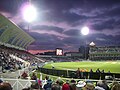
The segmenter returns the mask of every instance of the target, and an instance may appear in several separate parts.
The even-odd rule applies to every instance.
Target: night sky
[[[36,7],[37,11],[37,19],[33,22],[29,24],[30,28],[29,33],[35,40],[29,47],[29,49],[34,50],[55,50],[55,48],[63,48],[64,51],[78,51],[78,49],[81,45],[85,45],[85,42],[89,43],[93,41],[97,46],[102,46],[107,45],[105,46],[116,45],[120,45],[120,0],[31,0],[31,3]],[[0,0],[0,12],[11,20],[13,21],[24,30],[27,32],[28,25],[26,21],[23,18],[21,13],[21,9],[23,5],[28,1],[26,0]],[[84,27],[85,26],[89,27],[90,31],[89,35],[85,36],[82,35],[80,31],[82,27]]]

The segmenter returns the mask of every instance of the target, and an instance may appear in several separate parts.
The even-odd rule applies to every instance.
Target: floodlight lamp
[[[84,26],[81,30],[82,35],[88,35],[89,33],[89,28],[85,26],[85,28]]]
[[[23,8],[23,17],[26,21],[30,23],[30,22],[34,21],[37,15],[36,10],[36,9],[33,5],[29,4],[27,5]]]

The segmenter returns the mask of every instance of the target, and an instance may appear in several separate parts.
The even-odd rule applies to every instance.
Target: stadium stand
[[[40,59],[31,54],[27,52],[26,51],[27,47],[33,42],[34,42],[34,39],[28,34],[17,26],[16,24],[9,20],[7,18],[0,14],[0,57],[1,55],[0,60],[0,65],[2,70],[0,71],[4,72],[4,69],[8,69],[10,70],[11,68],[15,70],[17,68],[15,67],[21,68],[21,65],[26,62],[27,64],[27,62],[32,63],[37,62],[35,63],[40,62],[43,60],[39,61]]]
[[[90,47],[89,54],[89,59],[92,60],[120,60],[120,46],[92,46],[94,47]]]
[[[16,24],[9,20],[7,18],[0,14],[0,44],[8,47],[13,47],[19,49],[25,50],[27,47],[28,46],[35,40],[31,37],[31,36],[26,33],[16,25]]]

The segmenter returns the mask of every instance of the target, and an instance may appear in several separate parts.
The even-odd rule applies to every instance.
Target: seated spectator
[[[29,88],[24,88],[21,90],[32,90]]]
[[[47,80],[47,84],[45,84],[43,88],[45,89],[43,90],[51,90],[52,81],[53,80],[49,79]]]
[[[93,83],[91,82],[87,82],[89,83],[86,83],[85,87],[82,88],[82,90],[94,90],[94,88],[95,88]]]
[[[24,71],[21,76],[21,78],[26,79],[28,76],[28,74]]]
[[[38,84],[40,88],[41,90],[42,88],[42,81],[38,79]]]
[[[39,84],[36,82],[32,82],[31,88],[34,89],[39,89]]]
[[[103,81],[98,81],[96,86],[100,87],[106,90],[109,90],[109,88],[105,80],[101,80]]]
[[[56,80],[56,84],[57,82],[61,87],[61,89],[64,82],[59,76]]]
[[[31,77],[32,80],[37,80],[37,77],[34,72]]]
[[[116,84],[110,89],[113,90],[120,90],[120,84],[118,84],[120,83]]]
[[[0,90],[12,90],[12,86],[9,84],[11,83],[3,82],[1,83],[0,84]]]
[[[73,80],[71,80],[69,86],[70,84],[70,90],[76,90],[76,82],[73,78]]]
[[[0,83],[2,83],[3,82],[0,78]]]
[[[78,81],[76,86],[76,90],[80,90],[87,84],[83,81]]]
[[[62,86],[62,90],[70,90],[69,81],[70,80],[66,80],[66,84],[65,82]]]
[[[46,75],[45,78],[47,81],[49,78],[49,76]]]
[[[59,82],[60,81],[56,81],[56,82],[52,84],[51,90],[61,90],[61,88]]]
[[[111,90],[111,89],[114,85],[119,84],[117,81],[114,81],[113,83],[109,85],[110,89]]]

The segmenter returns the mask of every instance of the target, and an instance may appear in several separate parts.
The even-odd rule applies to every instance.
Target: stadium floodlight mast
[[[86,26],[84,26],[81,30],[81,34],[85,36],[89,34],[89,28]],[[87,59],[86,55],[87,51],[86,53],[87,48],[86,50],[87,45],[87,41],[85,39],[85,59]]]
[[[37,15],[37,13],[36,9],[31,3],[31,1],[28,2],[28,3],[24,5],[22,9],[23,18],[27,23],[28,21],[28,34],[30,31],[30,27],[29,27],[31,22],[32,22],[36,19]],[[28,51],[28,48],[27,49]]]

